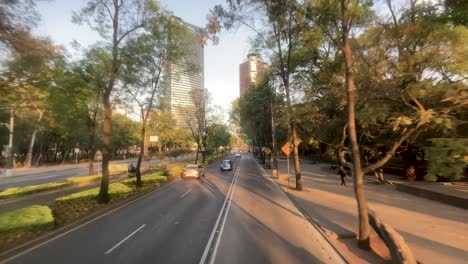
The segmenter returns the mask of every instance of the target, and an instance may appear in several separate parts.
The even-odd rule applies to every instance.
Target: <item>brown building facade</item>
[[[239,78],[240,90],[240,96],[243,96],[248,91],[256,86],[257,83],[259,82],[267,67],[266,63],[261,60],[257,54],[249,54],[247,58],[244,62],[239,65],[239,74],[240,80]]]

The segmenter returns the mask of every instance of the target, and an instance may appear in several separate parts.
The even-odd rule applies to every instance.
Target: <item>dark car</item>
[[[232,161],[230,160],[224,160],[221,162],[220,169],[222,171],[232,171],[233,167]]]

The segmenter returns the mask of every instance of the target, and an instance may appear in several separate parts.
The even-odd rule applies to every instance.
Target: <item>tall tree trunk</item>
[[[196,154],[195,163],[196,165],[198,161],[199,151],[200,153],[200,148],[198,144],[197,145],[197,149]]]
[[[67,149],[63,152],[65,153],[62,160],[61,164],[63,165],[67,159],[69,155],[69,154],[71,151],[71,149]]]
[[[356,88],[354,83],[353,74],[353,65],[352,54],[349,39],[349,30],[350,20],[348,12],[348,0],[341,0],[342,22],[342,50],[345,61],[346,81],[348,112],[348,128],[351,146],[352,160],[353,166],[354,190],[358,206],[359,226],[359,239],[358,244],[360,248],[366,249],[370,249],[370,244],[369,235],[370,231],[367,204],[363,184],[363,174],[360,157],[359,146],[357,139],[355,120],[355,92]]]
[[[111,125],[112,113],[110,98],[118,72],[118,50],[119,40],[118,36],[119,30],[119,10],[123,2],[113,1],[114,6],[113,25],[112,50],[112,68],[110,73],[110,77],[102,97],[103,99],[104,113],[103,130],[102,141],[103,145],[102,158],[102,171],[101,184],[98,199],[98,203],[107,203],[109,200],[108,187],[109,189],[109,172],[110,148]]]
[[[141,187],[142,186],[141,175],[141,170],[140,170],[143,157],[145,154],[145,148],[146,128],[146,124],[145,126],[146,121],[144,120],[141,128],[140,151],[137,162],[136,169],[136,185],[137,187]]]
[[[25,166],[29,168],[30,166],[31,168],[32,162],[33,153],[36,137],[38,130],[39,129],[35,128],[33,134],[32,134],[26,158]],[[43,117],[44,113],[44,111],[38,108],[37,104],[33,103],[33,105],[36,109],[36,110],[39,114],[39,116],[37,122],[40,123]]]
[[[108,94],[104,94],[103,97],[104,113],[103,130],[102,141],[103,145],[102,152],[102,173],[100,190],[98,198],[98,203],[107,203],[109,200],[108,190],[109,182],[109,162],[111,153],[110,152],[110,144],[111,126],[111,122],[112,112],[110,100],[110,93]]]
[[[32,166],[33,151],[35,142],[38,130],[36,127],[33,132],[31,136],[30,144],[29,145],[27,154],[26,159],[25,166],[29,168]]]
[[[93,144],[88,151],[88,156],[89,154],[88,161],[88,175],[91,176],[95,174],[94,167],[94,159],[96,151],[95,147]]]
[[[270,104],[271,112],[271,116],[272,136],[272,156],[273,162],[272,175],[275,177],[279,176],[278,175],[278,165],[276,147],[277,147],[276,136],[276,131],[275,112],[275,99],[273,91],[271,93],[271,106]]]

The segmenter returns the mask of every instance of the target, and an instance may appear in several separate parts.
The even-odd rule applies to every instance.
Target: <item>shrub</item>
[[[100,188],[99,187],[87,190],[58,198],[54,201],[58,202],[63,201],[67,201],[81,199],[88,199],[97,197]],[[113,183],[109,185],[109,195],[111,198],[121,196],[125,196],[132,192],[132,189],[125,185],[121,183]]]
[[[30,231],[40,229],[50,229],[54,227],[54,219],[51,211],[49,207],[45,206],[34,205],[28,207],[5,213],[0,214],[0,233],[7,233],[17,231]]]
[[[428,164],[428,172],[425,179],[431,181],[435,181],[441,178],[451,181],[456,181],[461,179],[465,174],[465,170],[468,166],[468,139],[446,138],[434,138],[430,140],[433,146],[427,148]]]
[[[96,181],[101,179],[101,175],[94,175],[90,176],[86,176],[76,177],[67,178],[67,182],[68,182],[71,184],[77,184],[89,182]]]
[[[142,175],[141,179],[143,184],[154,183],[162,183],[167,182],[167,177],[158,172],[159,173],[154,173],[150,174]],[[136,183],[136,178],[131,178],[123,181],[121,182],[128,185],[135,185]]]
[[[66,186],[72,184],[69,182],[53,182],[51,183],[41,184],[37,185],[18,187],[14,187],[5,189],[4,191],[0,192],[0,198],[7,198],[20,196],[28,194],[40,192],[58,188]]]

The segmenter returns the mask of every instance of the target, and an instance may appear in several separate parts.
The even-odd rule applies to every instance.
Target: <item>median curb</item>
[[[464,209],[468,209],[468,198],[459,197],[459,196],[450,195],[443,193],[416,187],[409,184],[400,183],[396,185],[396,190],[431,200],[457,207]]]

